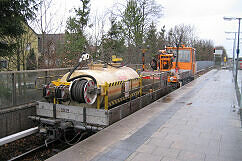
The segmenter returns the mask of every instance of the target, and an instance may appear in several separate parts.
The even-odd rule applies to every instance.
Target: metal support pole
[[[235,75],[234,76],[235,72],[234,74],[235,68],[234,64],[235,58],[235,53],[236,39],[236,33],[235,31],[235,35],[233,47],[233,60],[232,61],[233,65],[233,69],[232,67],[233,73],[232,71],[233,75],[233,79]]]
[[[47,79],[48,73],[49,72],[45,71],[45,77],[44,75],[45,84],[47,84]]]
[[[242,109],[242,81],[241,79],[241,83],[240,86],[241,84],[240,97],[240,106],[239,104],[241,111]]]
[[[143,49],[142,52],[142,64],[143,62],[142,67],[143,72],[145,69],[145,49]]]
[[[97,109],[100,109],[100,94],[98,94],[97,97]],[[97,86],[98,88],[99,90],[99,85]]]
[[[12,105],[15,106],[16,104],[16,74],[14,73],[12,73]]]
[[[105,104],[104,102],[105,106],[104,104],[105,107],[105,110],[108,110],[108,84],[109,83],[105,82],[105,89],[104,90],[105,94],[104,98]]]
[[[242,81],[241,79],[241,83],[240,86],[241,84],[240,97],[240,102],[238,103],[239,105],[240,111],[239,109],[240,115],[241,127],[242,129]],[[239,101],[239,100],[238,99],[238,101]]]
[[[53,105],[53,118],[56,119],[56,98],[54,96]]]
[[[128,80],[129,82],[129,87],[130,85],[129,92],[129,99],[131,102],[132,94],[131,96],[132,92],[132,79]]]
[[[162,81],[162,76],[164,75],[160,74],[159,79],[160,77],[160,81],[159,85],[160,83],[160,88],[159,89],[163,88],[162,87],[162,83],[161,85]]]
[[[236,52],[237,50],[237,55],[236,68],[236,72],[235,75],[236,73],[235,78],[235,82],[237,82],[238,66],[239,58],[239,51],[240,53],[239,49],[240,37],[240,22],[241,18],[238,18],[239,22],[238,33],[238,37],[237,48]]]
[[[83,123],[86,124],[86,107],[83,107]]]
[[[140,80],[139,84],[140,82],[140,96],[142,96],[142,76],[141,74],[139,82]]]
[[[152,88],[152,92],[154,92],[155,81],[154,78],[154,74],[152,74],[153,81],[151,82],[153,83]]]

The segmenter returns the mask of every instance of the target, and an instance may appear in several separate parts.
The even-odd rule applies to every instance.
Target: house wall
[[[19,45],[18,49],[20,57],[20,70],[26,70],[27,68],[27,59],[30,53],[30,49],[34,50],[36,61],[37,68],[38,66],[38,59],[39,55],[38,48],[38,34],[28,25],[24,23],[23,23],[26,33],[25,33],[20,37],[19,38],[17,37],[13,39],[6,38],[6,41],[11,42],[15,42]],[[7,60],[8,67],[4,70],[13,70],[13,71],[17,70],[17,65],[18,59],[17,54],[17,50],[10,56],[0,57],[0,60]],[[2,68],[1,70],[3,70]]]

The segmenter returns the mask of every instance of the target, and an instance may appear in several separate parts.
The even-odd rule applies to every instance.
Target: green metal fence
[[[61,68],[57,69],[50,69],[36,70],[20,71],[0,72],[0,109],[2,109],[10,107],[24,104],[33,102],[42,99],[42,90],[37,89],[35,86],[40,87],[44,84],[46,84],[51,81],[56,79],[62,75],[68,72],[71,68]]]

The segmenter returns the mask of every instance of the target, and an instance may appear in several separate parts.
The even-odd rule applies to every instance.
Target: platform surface
[[[131,115],[103,130],[83,141],[60,153],[48,159],[48,161],[65,161],[69,160],[76,161],[133,161],[242,161],[242,131],[240,127],[240,118],[236,111],[232,106],[235,98],[235,94],[231,72],[227,70],[212,70],[190,83],[162,98]]]

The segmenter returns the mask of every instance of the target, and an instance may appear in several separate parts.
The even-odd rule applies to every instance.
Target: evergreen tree
[[[166,46],[167,46],[166,32],[165,25],[163,26],[162,27],[158,35],[158,47],[159,51],[160,49],[164,49],[165,47]]]
[[[36,11],[38,6],[38,2],[34,0],[2,0],[0,3],[0,52],[0,56],[5,56],[11,54],[16,47],[16,42],[12,41],[11,42],[7,41],[7,40],[15,38],[20,36],[25,32],[24,27],[22,24],[23,22],[27,23],[27,20],[33,19],[35,15],[35,11]]]
[[[128,51],[127,56],[129,56],[129,59],[130,63],[140,63],[141,61],[141,48],[145,47],[144,41],[147,37],[145,36],[149,29],[149,27],[153,19],[155,19],[156,20],[152,22],[157,22],[157,18],[159,18],[161,14],[161,6],[156,3],[155,0],[128,0],[125,7],[124,11],[121,16],[122,20],[123,27],[124,29],[125,41],[128,47]]]
[[[149,45],[149,49],[148,51],[150,58],[151,56],[154,57],[156,55],[159,49],[158,44],[158,35],[155,24],[152,22],[147,33],[146,44]]]
[[[66,58],[70,60],[72,60],[79,57],[79,54],[85,51],[85,46],[87,45],[87,41],[84,32],[88,22],[90,11],[90,4],[89,6],[90,0],[80,0],[82,6],[74,9],[76,14],[75,17],[69,17],[67,21],[66,32],[65,31],[66,37],[66,44],[65,48],[67,53]]]
[[[30,49],[30,54],[28,55],[27,62],[26,66],[27,64],[27,70],[33,70],[37,68],[36,59],[35,54],[33,49]]]
[[[122,25],[121,23],[116,21],[116,18],[111,18],[111,27],[107,34],[106,34],[104,38],[103,36],[102,43],[104,55],[105,62],[106,60],[107,62],[109,57],[110,59],[112,55],[120,56],[122,57],[126,47],[125,47],[124,43],[125,44],[124,38]]]
[[[124,12],[122,22],[124,26],[125,35],[128,42],[129,47],[130,45],[131,44],[136,46],[140,46],[138,45],[142,44],[142,30],[143,22],[141,9],[139,7],[136,0],[129,0],[127,4],[126,8]]]

